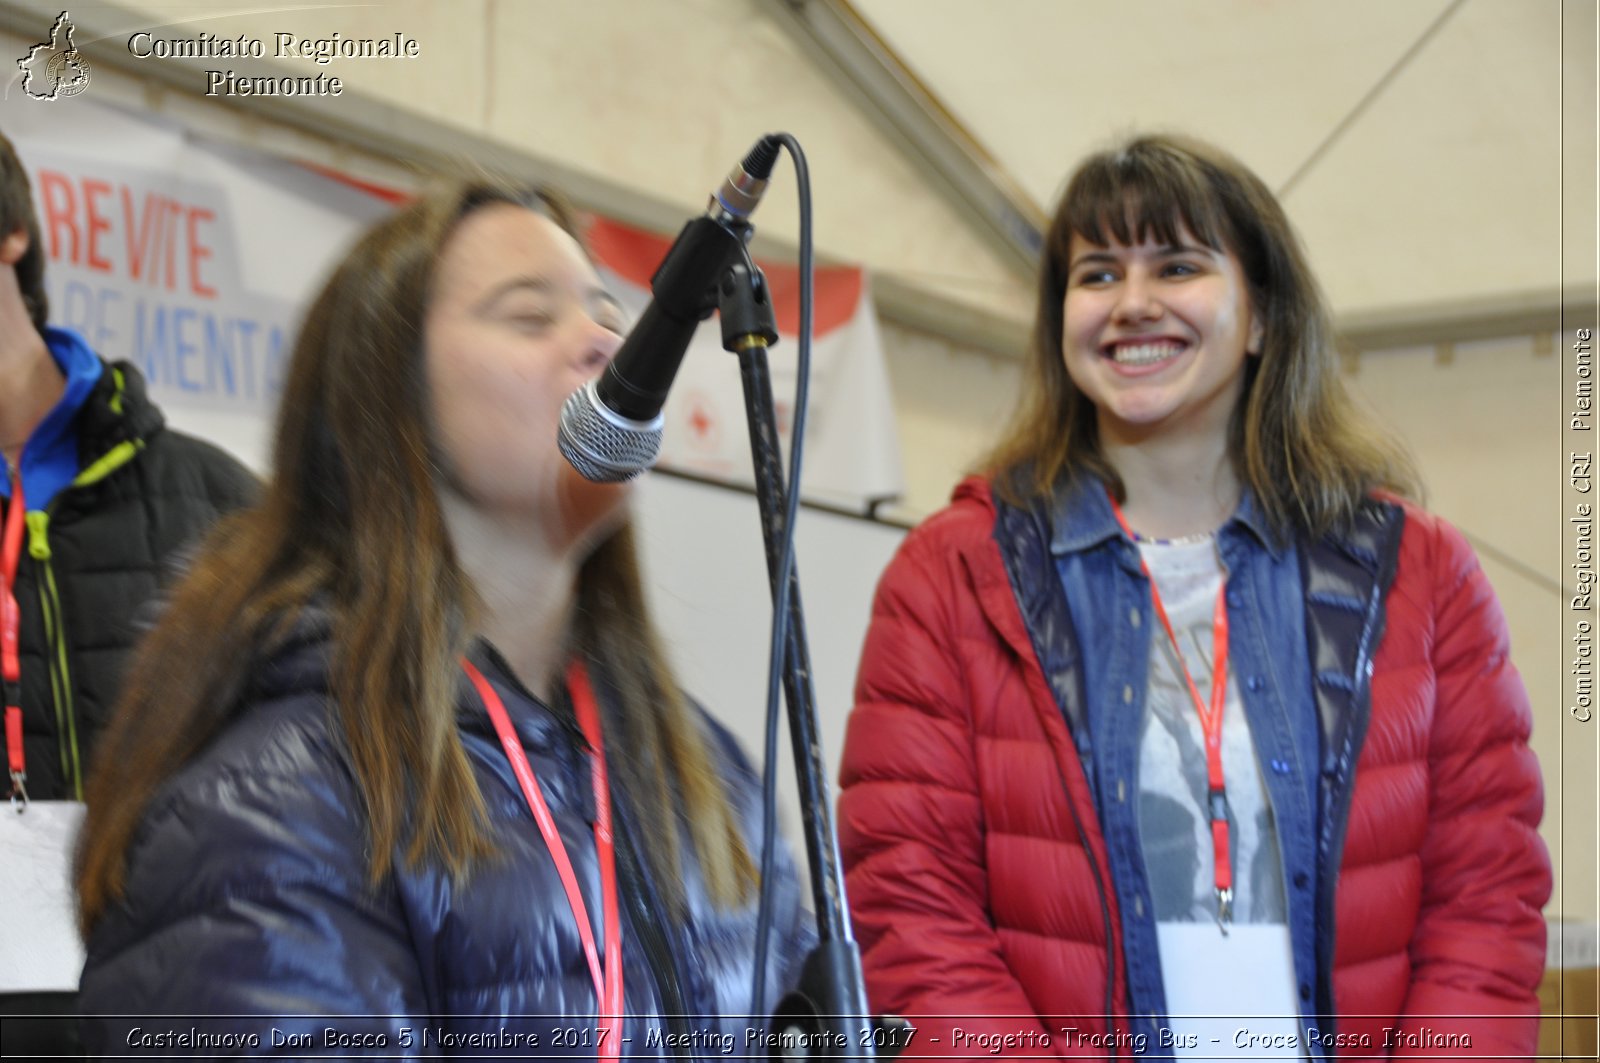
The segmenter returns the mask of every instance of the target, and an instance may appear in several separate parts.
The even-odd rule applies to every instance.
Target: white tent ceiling
[[[815,27],[825,17],[883,48],[876,65],[889,68],[930,111],[948,113],[947,133],[990,167],[1021,213],[1045,216],[1076,159],[1131,131],[1177,129],[1211,139],[1244,159],[1278,192],[1306,241],[1333,303],[1348,323],[1473,316],[1474,308],[1553,305],[1562,289],[1593,289],[1595,278],[1594,6],[1553,0],[1354,0],[1337,5],[1279,0],[1142,0],[1112,5],[1072,0],[1006,0],[980,5],[960,0],[810,0],[785,6]],[[871,64],[825,30],[800,35],[849,69]],[[1574,182],[1564,205],[1563,180]]]
[[[1346,328],[1405,321],[1448,332],[1456,321],[1550,314],[1564,289],[1592,307],[1595,284],[1595,10],[1592,0],[1218,0],[991,0],[391,0],[376,4],[273,8],[246,1],[134,0],[73,4],[79,44],[96,62],[198,98],[208,66],[339,75],[347,89],[340,98],[219,101],[353,146],[418,163],[460,154],[557,176],[592,207],[671,230],[762,131],[794,131],[811,155],[821,252],[870,267],[886,314],[1011,349],[1019,344],[1032,299],[1026,262],[911,144],[916,138],[859,85],[863,65],[798,27],[814,16],[855,22],[878,50],[873,63],[936,114],[946,153],[963,151],[1035,226],[1074,160],[1117,134],[1146,129],[1185,129],[1237,153],[1280,192]],[[133,59],[126,41],[139,28],[170,37],[272,35],[371,37],[403,32],[421,42],[416,61],[337,60],[324,68],[301,60]],[[0,0],[0,29],[28,38],[44,30],[58,10],[57,0]],[[793,245],[793,202],[780,190],[757,216],[763,235]]]

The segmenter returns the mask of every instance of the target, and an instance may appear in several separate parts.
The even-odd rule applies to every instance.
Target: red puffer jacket
[[[986,483],[969,479],[949,506],[909,536],[879,584],[843,754],[839,826],[850,900],[874,1010],[910,1016],[922,1032],[910,1051],[961,1056],[1130,1055],[1120,922],[1095,806],[1066,720],[1036,657],[996,539],[997,509]],[[1527,741],[1532,714],[1511,661],[1504,619],[1485,577],[1461,536],[1436,518],[1403,503],[1404,522],[1371,679],[1370,716],[1358,747],[1346,826],[1341,849],[1317,858],[1338,869],[1332,927],[1317,930],[1342,1056],[1528,1057],[1535,1047],[1549,862],[1537,832],[1543,783]],[[1314,660],[1326,634],[1308,617]]]

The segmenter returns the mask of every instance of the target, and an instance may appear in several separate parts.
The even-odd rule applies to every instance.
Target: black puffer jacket
[[[92,1055],[156,1050],[175,1055],[362,1054],[425,1056],[483,1053],[494,1058],[594,1057],[596,1001],[572,909],[479,696],[464,675],[457,678],[457,723],[500,856],[459,881],[433,861],[414,867],[397,851],[393,874],[371,887],[362,803],[327,691],[327,621],[302,625],[291,644],[252,672],[245,703],[224,732],[156,794],[129,852],[125,895],[92,928],[81,990],[86,1046]],[[748,1019],[755,927],[754,902],[725,911],[711,905],[690,847],[683,852],[684,920],[668,919],[642,851],[651,842],[613,772],[626,1020],[621,1051],[626,1058],[723,1058],[762,1055],[761,1022]],[[515,681],[497,655],[481,643],[470,655],[501,697],[571,858],[599,942],[603,941],[589,769],[571,713],[546,707]],[[794,867],[784,853],[778,865],[766,1009],[787,986],[813,937],[802,916]],[[725,730],[703,717],[710,750],[754,855],[760,848],[759,782]]]
[[[76,419],[81,473],[39,513],[30,513],[15,586],[20,612],[21,689],[28,792],[32,799],[79,798],[92,747],[117,698],[128,653],[140,634],[138,617],[176,572],[176,552],[193,544],[222,513],[252,502],[258,491],[257,479],[241,464],[213,445],[165,428],[164,415],[146,396],[143,378],[130,362],[107,363]]]

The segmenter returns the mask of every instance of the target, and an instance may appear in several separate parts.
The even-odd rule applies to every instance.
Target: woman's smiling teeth
[[[1132,366],[1150,365],[1171,358],[1182,352],[1184,344],[1171,340],[1163,340],[1134,343],[1121,343],[1112,345],[1109,352],[1111,358],[1119,365]]]

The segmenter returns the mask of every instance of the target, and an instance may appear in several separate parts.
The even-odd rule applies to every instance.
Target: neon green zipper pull
[[[28,552],[30,556],[36,560],[44,561],[51,559],[52,553],[48,538],[49,513],[45,511],[31,511],[26,514],[26,523],[29,534]]]

